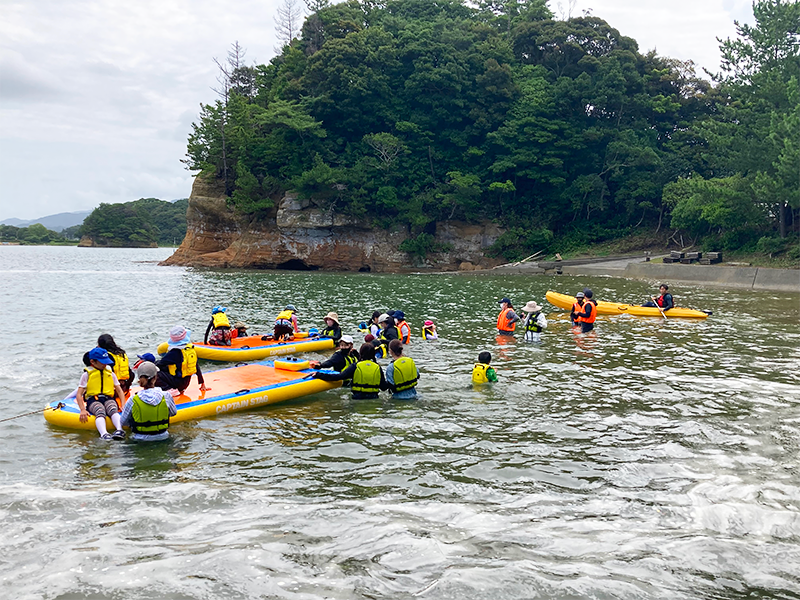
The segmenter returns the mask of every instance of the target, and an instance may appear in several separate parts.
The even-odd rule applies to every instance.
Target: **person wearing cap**
[[[364,343],[359,350],[360,361],[352,364],[339,373],[332,373],[321,371],[314,372],[311,377],[329,381],[352,380],[352,398],[356,400],[365,399],[376,399],[380,390],[388,390],[389,386],[382,368],[375,361],[375,349],[370,343]]]
[[[592,299],[593,293],[591,289],[585,288],[583,292],[579,292],[576,296],[577,300],[583,299],[581,310],[576,309],[578,302],[573,307],[571,317],[576,325],[580,324],[581,328],[581,333],[585,333],[594,329],[594,324],[597,314],[597,303]],[[573,312],[575,316],[573,317]]]
[[[295,333],[299,333],[298,324],[296,314],[296,308],[290,304],[276,317],[273,336],[275,340],[286,340],[292,338]]]
[[[576,326],[580,324],[580,319],[579,315],[584,313],[585,309],[584,305],[585,303],[585,296],[584,292],[578,292],[576,295],[576,300],[572,307],[570,315],[571,322]]]
[[[342,336],[342,332],[340,327],[337,313],[333,312],[329,312],[324,319],[326,325],[319,334],[322,337],[331,337],[336,345]]]
[[[102,334],[98,337],[97,346],[107,351],[110,357],[114,362],[112,369],[118,380],[123,391],[127,394],[133,381],[134,375],[133,371],[130,367],[128,356],[123,349],[118,346],[110,334]]]
[[[500,301],[500,305],[501,311],[498,317],[496,326],[499,334],[502,335],[513,336],[517,322],[521,320],[519,316],[514,311],[512,303],[510,299],[506,297]]]
[[[190,339],[190,331],[178,324],[170,330],[168,345],[168,352],[156,364],[159,369],[156,386],[166,390],[175,389],[182,393],[189,385],[192,375],[196,374],[201,392],[209,390],[204,383],[204,379],[197,358],[197,353]]]
[[[405,320],[404,311],[398,310],[391,316],[394,318],[398,332],[399,338],[404,344],[411,344],[411,329],[409,325]]]
[[[120,440],[125,438],[125,434],[122,429],[116,396],[120,404],[125,401],[125,395],[116,376],[111,367],[114,363],[104,348],[96,347],[88,353],[89,366],[85,368],[77,388],[76,399],[80,412],[79,421],[86,423],[90,414],[95,417],[95,425],[101,438],[105,440],[116,439]],[[110,435],[107,430],[106,417],[110,418],[116,430]]]
[[[435,325],[432,320],[425,320],[423,325],[422,332],[422,340],[433,339],[438,339],[438,334]]]
[[[149,361],[144,361],[138,367],[136,373],[141,389],[131,396],[126,402],[122,412],[121,421],[124,426],[129,426],[132,432],[131,439],[138,441],[156,441],[168,439],[169,417],[177,415],[177,410],[172,395],[155,386],[158,375],[158,369],[154,363]]]
[[[204,343],[217,346],[231,346],[231,325],[227,313],[227,308],[217,305],[212,308],[212,315],[204,335]]]
[[[386,379],[393,398],[398,400],[415,399],[417,395],[416,387],[420,376],[419,370],[416,366],[412,358],[403,355],[404,344],[399,339],[390,341],[388,348],[392,361],[386,370]]]
[[[311,368],[316,369],[331,369],[340,372],[344,370],[352,364],[356,363],[359,359],[359,354],[354,348],[354,341],[351,335],[343,335],[338,342],[338,348],[336,352],[323,362],[315,361],[310,361]]]
[[[145,362],[150,362],[155,364],[157,359],[155,357],[152,353],[146,353],[141,355],[137,355],[138,360],[133,366],[133,370],[135,371]]]
[[[541,311],[541,307],[534,301],[529,301],[521,311],[527,313],[523,323],[523,329],[525,333],[524,341],[540,342],[540,334],[548,325],[546,318]]]

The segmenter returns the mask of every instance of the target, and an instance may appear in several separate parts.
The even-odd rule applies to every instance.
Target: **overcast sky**
[[[231,43],[238,41],[247,51],[247,62],[266,63],[276,54],[275,20],[277,0],[0,0],[0,220],[12,217],[32,219],[56,213],[92,209],[102,202],[113,203],[152,197],[168,200],[189,197],[193,175],[183,167],[187,136],[201,104],[213,101],[216,70],[212,58],[224,59]],[[639,43],[640,50],[656,49],[659,54],[692,61],[715,72],[719,63],[717,37],[734,36],[733,20],[752,21],[750,0],[560,0],[551,0],[550,7],[557,13],[579,16],[587,9]]]

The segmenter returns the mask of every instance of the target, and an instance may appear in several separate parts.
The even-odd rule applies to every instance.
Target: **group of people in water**
[[[158,361],[152,353],[137,355],[139,361],[132,367],[124,350],[117,345],[111,335],[103,334],[98,338],[96,347],[84,355],[85,368],[78,385],[76,397],[82,423],[93,414],[100,438],[121,440],[126,437],[123,427],[130,426],[132,439],[143,441],[161,440],[168,437],[169,418],[177,413],[173,397],[187,389],[192,377],[196,376],[201,393],[207,391],[190,332],[181,324],[170,329],[166,352]],[[369,322],[362,322],[358,327],[365,332],[364,341],[356,351],[353,336],[343,334],[337,313],[329,311],[324,318],[325,326],[312,334],[333,339],[337,351],[325,361],[309,361],[315,372],[308,376],[328,381],[342,381],[351,388],[353,399],[376,399],[380,391],[390,391],[394,399],[416,399],[420,373],[413,359],[403,352],[412,339],[411,329],[402,310],[374,311]],[[522,309],[523,317],[516,313],[510,298],[506,297],[499,301],[500,309],[496,324],[499,336],[513,336],[519,323],[526,341],[537,342],[549,323],[536,301],[529,301]],[[204,344],[230,346],[234,338],[247,336],[247,325],[242,322],[230,323],[225,306],[214,306],[204,337]],[[597,314],[597,305],[590,288],[577,293],[570,315],[571,322],[583,332],[592,331]],[[276,316],[271,339],[287,342],[300,333],[296,308],[290,304]],[[497,381],[496,371],[491,367],[491,353],[482,351],[473,367],[472,382],[479,384]],[[656,306],[665,311],[675,306],[667,284],[661,284],[659,297],[644,306]],[[426,319],[421,329],[422,340],[438,339],[437,327],[432,320]],[[378,357],[392,359],[385,371],[377,362]],[[130,396],[129,391],[136,377],[141,388]],[[106,416],[111,420],[114,430],[107,431]]]

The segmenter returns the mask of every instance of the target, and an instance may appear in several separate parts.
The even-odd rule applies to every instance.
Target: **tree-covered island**
[[[692,63],[638,51],[637,42],[591,14],[557,21],[545,0],[489,0],[469,3],[459,0],[352,0],[337,4],[316,0],[298,33],[290,33],[280,54],[267,65],[247,65],[238,43],[220,67],[219,99],[203,106],[188,143],[187,168],[221,180],[231,208],[255,222],[270,218],[281,195],[291,189],[325,211],[364,219],[377,228],[400,228],[408,232],[405,250],[420,254],[435,250],[435,224],[454,219],[470,222],[493,220],[505,230],[490,251],[514,259],[538,250],[561,251],[645,231],[715,250],[748,250],[800,259],[800,1],[766,0],[754,2],[755,25],[737,24],[738,38],[720,41],[723,59],[719,72],[708,80],[697,73]]]

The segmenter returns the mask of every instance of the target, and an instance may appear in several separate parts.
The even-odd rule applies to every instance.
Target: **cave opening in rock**
[[[314,271],[319,269],[319,267],[314,265],[309,265],[302,260],[298,259],[291,259],[287,261],[279,264],[275,268],[283,270],[308,271]]]
[[[371,272],[371,269],[369,265],[365,265],[358,269],[360,270],[357,271],[362,272]]]

